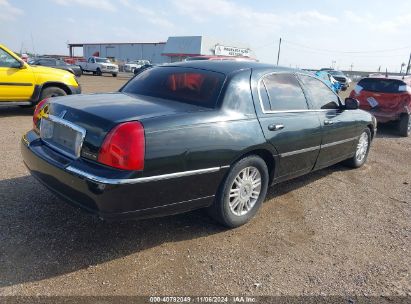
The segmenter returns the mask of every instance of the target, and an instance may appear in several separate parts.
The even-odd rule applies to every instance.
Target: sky
[[[22,50],[42,54],[55,54],[68,55],[67,43],[86,42],[153,42],[166,41],[169,36],[208,36],[222,40],[235,41],[248,45],[261,62],[275,63],[277,59],[278,41],[282,38],[280,65],[302,68],[317,68],[333,66],[340,69],[376,71],[380,66],[382,70],[399,71],[402,63],[407,63],[411,52],[411,0],[309,0],[256,0],[252,1],[238,0],[153,0],[147,1],[131,0],[0,0],[0,43],[16,51]],[[75,55],[82,55],[81,49],[77,49]]]

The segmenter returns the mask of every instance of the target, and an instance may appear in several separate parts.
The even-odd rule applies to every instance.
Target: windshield
[[[404,92],[406,89],[406,84],[400,80],[379,78],[366,78],[359,81],[358,86],[360,86],[363,90],[375,92],[386,93],[395,93]]]
[[[343,72],[339,71],[328,71],[329,74],[336,76],[345,76]]]
[[[127,93],[163,98],[210,108],[214,108],[226,75],[220,73],[189,68],[173,67],[155,67],[144,71],[133,78],[121,91]]]
[[[104,58],[96,58],[96,62],[103,63],[112,63],[108,60],[110,59]]]

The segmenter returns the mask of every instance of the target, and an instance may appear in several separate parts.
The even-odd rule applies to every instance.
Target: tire
[[[68,94],[62,89],[58,87],[48,87],[44,89],[43,89],[40,96],[40,101],[46,98],[61,96],[64,96]]]
[[[113,77],[117,77],[117,73],[113,73],[112,75]]]
[[[85,72],[81,66],[80,67],[81,73],[83,76]]]
[[[219,187],[214,203],[207,209],[210,216],[223,225],[230,228],[238,227],[248,222],[257,212],[266,196],[268,185],[269,176],[267,166],[263,159],[257,156],[251,155],[240,160],[232,166],[230,171]],[[254,185],[251,179],[247,179],[254,176]],[[260,177],[259,187],[257,182]],[[253,192],[258,190],[258,194]]]
[[[97,76],[101,76],[102,74],[101,69],[99,68],[97,68],[96,73]]]
[[[362,166],[363,166],[367,159],[370,147],[371,141],[371,132],[369,128],[365,128],[361,133],[357,142],[355,150],[355,154],[352,158],[348,159],[344,162],[345,165],[350,167],[353,168],[358,168]]]
[[[411,135],[411,118],[410,114],[403,114],[400,116],[400,120],[398,126],[398,130],[400,135],[404,137],[407,137]]]

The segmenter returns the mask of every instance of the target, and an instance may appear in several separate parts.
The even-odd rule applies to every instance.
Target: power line
[[[385,58],[402,57],[406,54],[407,57],[409,53],[404,51],[404,54],[392,55],[368,55],[362,54],[358,55],[350,53],[335,54],[333,55],[344,56],[349,56],[349,58]],[[314,50],[309,49],[303,51],[307,53],[317,54],[321,55],[325,53],[329,54],[333,54],[329,52],[322,52]],[[287,45],[286,48],[291,50],[300,51],[302,49],[293,45]]]
[[[372,53],[376,53],[393,52],[403,50],[409,50],[411,47],[411,45],[398,48],[390,49],[379,50],[361,51],[348,51],[324,49],[315,48],[298,43],[283,39],[283,42],[303,48],[314,50],[320,52],[338,53],[351,54],[358,54],[365,53],[363,54]]]

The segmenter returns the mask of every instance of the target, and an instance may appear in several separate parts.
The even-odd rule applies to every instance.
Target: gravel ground
[[[378,296],[411,295],[410,265],[411,199],[411,138],[399,138],[391,126],[380,126],[366,165],[358,170],[351,170],[339,165],[278,185],[270,189],[265,203],[255,219],[245,226],[232,230],[223,229],[201,211],[152,220],[106,223],[94,220],[86,214],[60,201],[29,175],[22,162],[19,149],[20,136],[31,127],[31,111],[14,107],[0,107],[0,295],[245,295],[373,295]],[[79,79],[85,93],[117,90],[128,78],[84,76]]]

